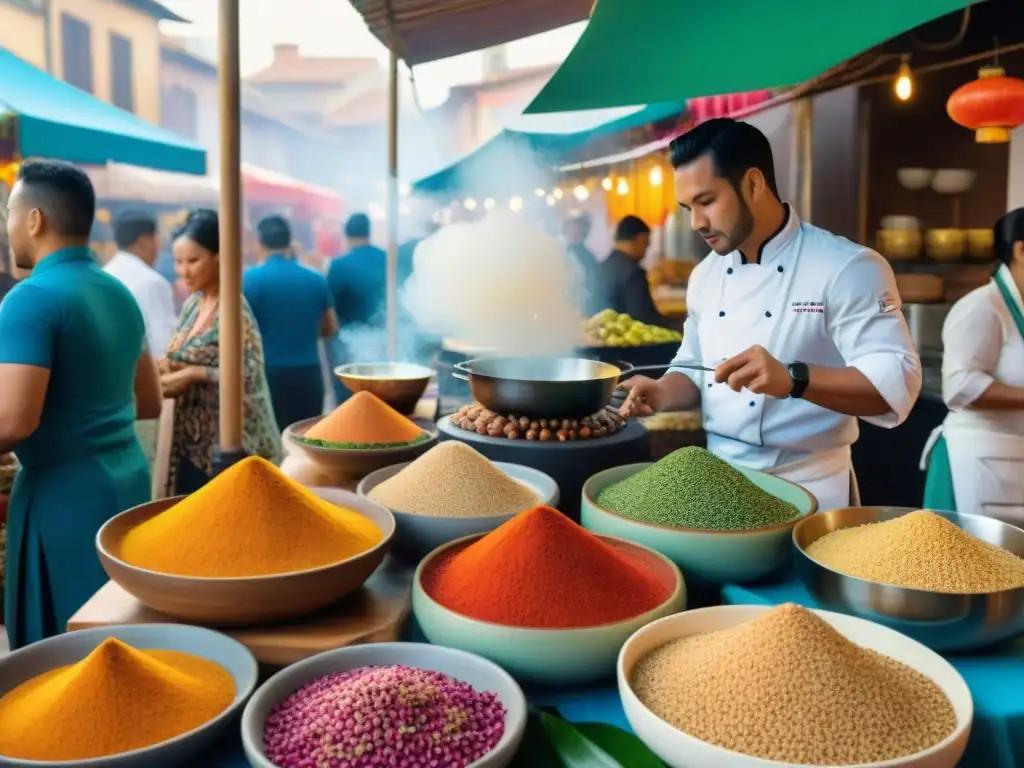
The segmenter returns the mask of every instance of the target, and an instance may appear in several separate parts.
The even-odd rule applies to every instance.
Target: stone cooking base
[[[609,408],[579,420],[537,419],[497,414],[477,404],[461,408],[451,416],[451,424],[466,431],[486,436],[516,440],[558,441],[562,442],[599,439],[616,434],[626,426],[626,421],[615,411]]]

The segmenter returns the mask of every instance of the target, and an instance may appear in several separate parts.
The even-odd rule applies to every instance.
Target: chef
[[[1018,525],[1024,522],[1024,301],[1024,207],[1004,215],[994,226],[994,245],[999,264],[991,282],[960,299],[950,310],[943,327],[943,397],[950,411],[942,426],[934,432],[923,458],[928,470],[924,503],[928,508],[983,514],[1001,518]]]
[[[875,252],[804,222],[779,198],[769,140],[754,126],[730,119],[713,119],[674,139],[670,145],[677,200],[691,215],[691,225],[714,251],[693,270],[687,289],[688,312],[682,345],[668,372],[659,381],[634,376],[622,412],[629,416],[702,407],[709,450],[729,462],[776,475],[806,487],[824,510],[858,504],[850,447],[858,436],[857,417],[882,427],[895,427],[907,417],[922,387],[920,362],[905,322],[891,266]]]

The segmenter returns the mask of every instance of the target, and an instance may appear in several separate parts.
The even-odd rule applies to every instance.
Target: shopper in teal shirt
[[[0,453],[13,449],[21,465],[10,499],[4,604],[7,633],[13,649],[65,631],[68,619],[107,581],[95,551],[95,536],[102,524],[122,510],[150,500],[150,469],[134,431],[135,418],[157,418],[161,402],[156,368],[144,344],[144,321],[133,297],[121,283],[98,267],[87,245],[95,211],[95,194],[86,174],[71,164],[40,162],[23,165],[9,198],[6,225],[16,265],[33,273],[9,292],[0,309]]]

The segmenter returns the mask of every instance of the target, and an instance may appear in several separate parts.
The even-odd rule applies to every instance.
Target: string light
[[[467,210],[472,211],[476,210],[477,206],[477,201],[471,197],[467,197],[463,202],[463,207]]]
[[[649,181],[650,185],[655,187],[660,186],[663,182],[663,172],[661,166],[653,166],[649,173]]]
[[[540,188],[536,188],[534,191],[535,196],[542,198],[546,196],[546,192],[544,189]]]
[[[519,212],[523,210],[524,204],[523,198],[518,196],[513,196],[509,201],[509,208],[514,212]]]
[[[619,179],[616,191],[618,195],[623,196],[629,193],[629,185],[625,177]]]
[[[575,187],[573,193],[576,199],[580,201],[586,200],[589,196],[589,192],[585,185],[581,184]]]
[[[605,177],[602,181],[601,185],[604,190],[610,192],[613,187],[613,181],[611,177]]]
[[[561,188],[557,187],[553,190],[553,195],[556,200],[561,200],[564,194]]]
[[[546,200],[547,205],[550,206],[554,206],[557,202],[555,197],[553,196],[555,195],[547,195]]]
[[[485,210],[490,210],[494,208],[495,204],[495,200],[492,198],[486,198],[484,202],[484,206]]]
[[[909,57],[904,55],[899,66],[894,84],[894,91],[897,98],[902,101],[907,101],[913,96],[913,82],[912,73],[909,64]]]

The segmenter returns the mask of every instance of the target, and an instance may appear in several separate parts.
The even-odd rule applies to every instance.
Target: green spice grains
[[[949,736],[956,729],[956,716],[950,701],[934,682],[905,664],[852,643],[811,611],[788,603],[766,612],[754,619],[725,630],[675,640],[651,652],[636,665],[629,683],[645,707],[674,727],[706,743],[759,758],[797,765],[855,765],[892,760],[928,749]]]
[[[812,543],[807,549],[807,555],[827,567],[851,576],[894,586],[953,594],[982,594],[1024,587],[1024,560],[1006,550],[978,539],[945,518],[931,511],[921,510],[888,521],[837,530]]]
[[[794,520],[800,514],[795,506],[762,490],[729,464],[700,447],[684,447],[673,452],[643,471],[601,490],[595,499],[598,505],[636,521],[673,527],[706,530],[750,530],[774,526]]]

